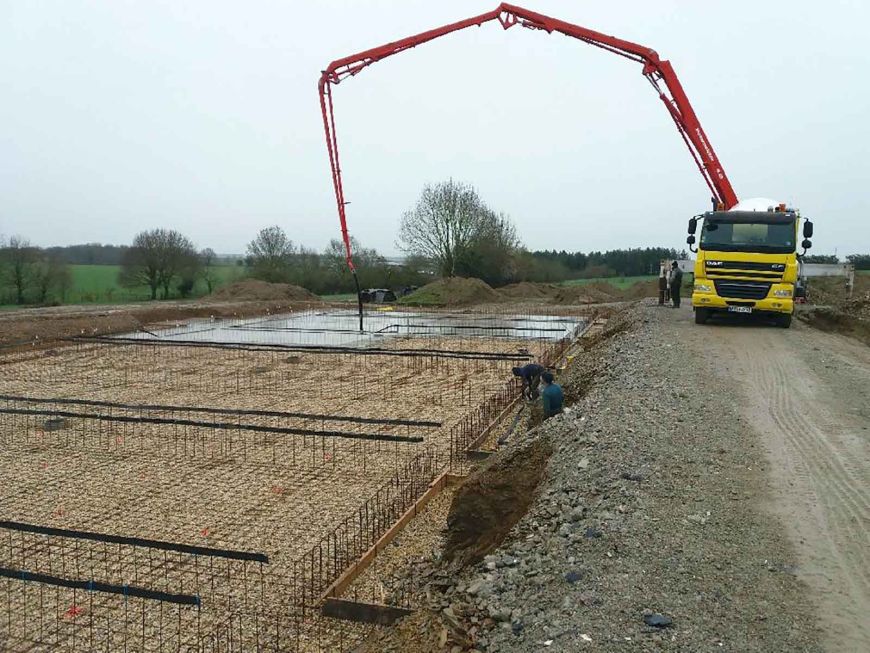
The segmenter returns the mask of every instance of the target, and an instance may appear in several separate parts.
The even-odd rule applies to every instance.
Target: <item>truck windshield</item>
[[[769,223],[740,221],[732,222],[721,219],[711,220],[707,219],[704,223],[700,240],[700,248],[706,250],[775,253],[790,253],[795,251],[796,234],[794,221]]]

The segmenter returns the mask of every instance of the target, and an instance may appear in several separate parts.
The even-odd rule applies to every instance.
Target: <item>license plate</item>
[[[728,309],[729,312],[744,313],[752,313],[752,306],[729,306]]]

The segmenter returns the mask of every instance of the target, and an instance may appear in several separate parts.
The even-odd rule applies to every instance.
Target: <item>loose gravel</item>
[[[421,593],[428,596],[427,607],[409,620],[414,626],[379,634],[366,651],[417,651],[419,642],[436,642],[443,651],[621,651],[625,650],[712,651],[818,651],[823,647],[803,583],[795,576],[796,560],[779,523],[767,510],[766,456],[755,432],[739,414],[738,391],[713,375],[711,362],[697,361],[675,335],[669,309],[639,302],[613,318],[599,342],[558,379],[575,401],[569,411],[535,430],[512,438],[506,449],[528,448],[535,439],[547,439],[553,451],[533,505],[500,546],[477,564],[457,571],[444,563],[419,567]]]

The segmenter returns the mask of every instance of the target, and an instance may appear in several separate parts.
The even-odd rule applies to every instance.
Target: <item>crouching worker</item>
[[[542,366],[534,363],[530,363],[524,366],[512,368],[513,375],[522,378],[522,396],[530,400],[536,399],[539,395],[538,388],[542,373],[546,369]]]
[[[548,371],[544,371],[540,376],[544,386],[541,393],[543,408],[543,416],[544,420],[562,412],[564,397],[563,392],[560,386],[554,382],[553,374]]]

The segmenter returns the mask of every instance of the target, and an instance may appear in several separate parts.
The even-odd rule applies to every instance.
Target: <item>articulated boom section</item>
[[[498,21],[505,30],[517,25],[550,33],[557,32],[643,64],[643,74],[650,82],[669,112],[712,194],[714,203],[728,209],[737,204],[737,197],[670,63],[661,59],[655,51],[640,45],[553,18],[513,5],[503,3],[493,11],[437,28],[334,61],[322,73],[319,84],[322,113],[337,205],[348,265],[354,271],[346,220],[345,205],[334,117],[331,87],[380,60],[448,34],[492,21]]]

